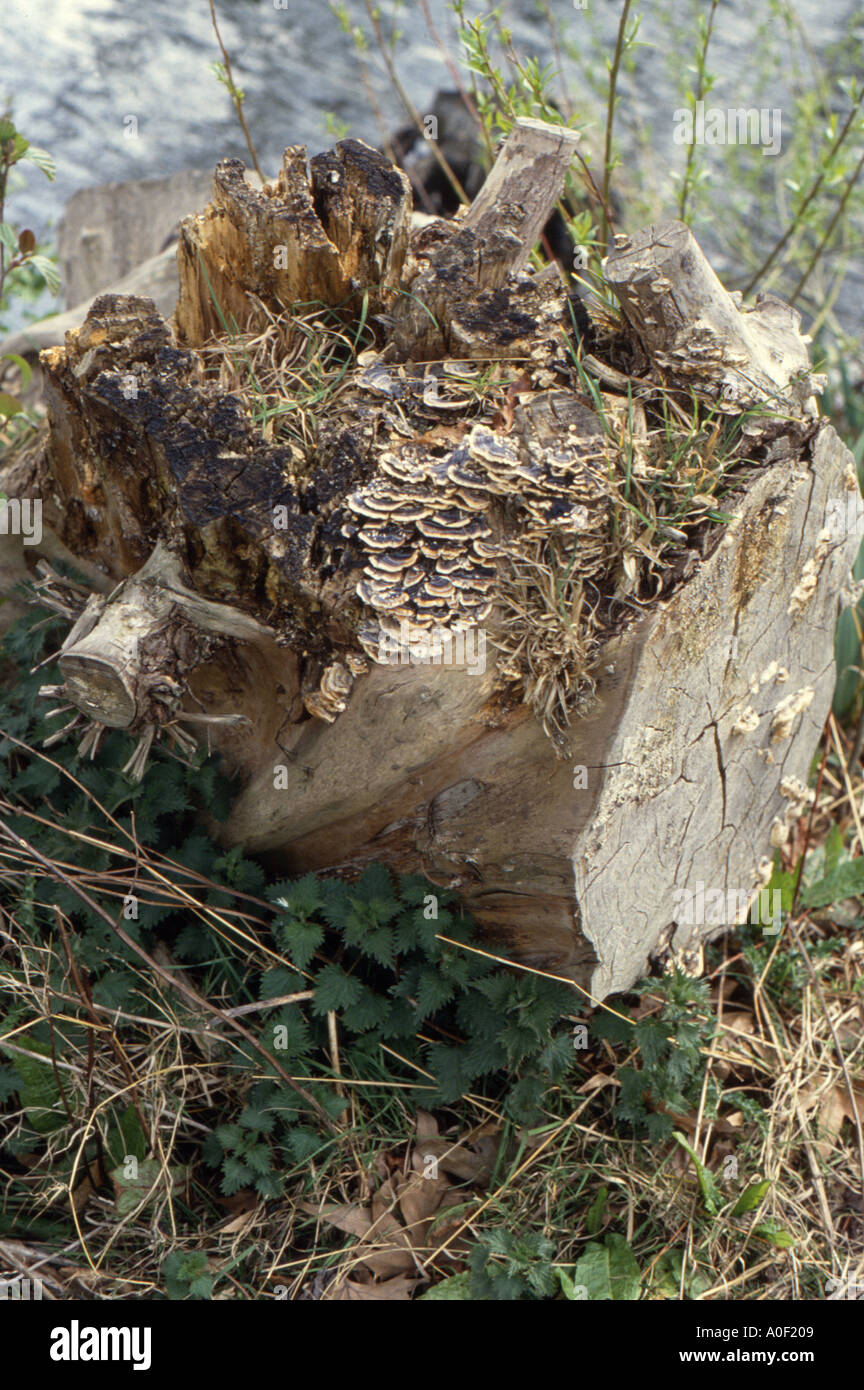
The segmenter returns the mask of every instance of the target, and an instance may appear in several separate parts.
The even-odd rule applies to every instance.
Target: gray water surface
[[[219,56],[206,0],[39,0],[0,0],[0,97],[11,99],[17,124],[31,142],[49,149],[58,163],[57,181],[50,185],[32,165],[9,199],[8,219],[50,238],[69,195],[87,185],[155,176],[190,167],[209,168],[226,155],[249,159],[228,95],[209,69]],[[217,0],[217,13],[238,81],[245,91],[247,116],[265,173],[275,172],[285,145],[304,142],[313,152],[331,145],[336,137],[328,128],[328,112],[348,125],[352,134],[379,145],[384,137],[364,88],[354,46],[321,0],[290,0],[278,10],[272,0]],[[616,130],[625,152],[637,144],[654,153],[647,181],[656,190],[659,214],[674,211],[669,169],[681,167],[682,149],[672,144],[670,120],[694,45],[670,37],[669,17],[692,32],[692,17],[709,6],[684,0],[643,5],[641,38],[649,45],[636,51],[634,71],[621,77],[622,102]],[[602,128],[600,97],[606,80],[604,55],[612,52],[620,11],[618,0],[593,0],[585,11],[563,0],[504,0],[500,7],[518,53],[561,66],[572,101]],[[721,76],[711,100],[725,106],[784,106],[790,95],[787,47],[777,4],[720,0],[709,66]],[[395,50],[399,75],[421,113],[428,108],[435,89],[453,85],[447,66],[426,25],[423,4],[393,5],[382,0],[383,19],[403,31]],[[795,7],[817,63],[864,20],[856,0],[804,0]],[[368,54],[369,77],[387,129],[405,123],[405,114],[374,51]],[[444,0],[427,0],[430,19],[454,56],[458,53],[454,19]],[[751,61],[758,31],[766,25],[777,35],[777,63],[758,72]],[[544,9],[562,24],[573,53],[556,55]],[[350,22],[368,27],[363,0],[345,0]],[[491,5],[468,4],[469,14],[486,14]],[[852,271],[860,288],[860,265]]]

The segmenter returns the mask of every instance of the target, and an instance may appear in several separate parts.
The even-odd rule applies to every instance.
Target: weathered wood
[[[448,353],[503,358],[525,355],[525,339],[534,334],[543,301],[539,287],[518,278],[554,206],[560,198],[578,137],[575,131],[526,118],[517,119],[488,178],[465,216],[452,224],[436,222],[413,245],[416,272],[410,282],[410,293],[396,303],[393,314],[393,343],[400,357],[427,360]]]
[[[819,432],[812,462],[786,462],[765,470],[735,509],[737,519],[713,554],[672,598],[603,649],[596,705],[574,728],[571,760],[561,762],[524,706],[503,714],[491,699],[491,679],[447,669],[373,668],[332,730],[303,724],[289,729],[283,748],[286,776],[276,788],[271,764],[264,762],[237,802],[225,831],[230,841],[268,852],[281,868],[354,868],[378,858],[404,870],[420,861],[433,881],[460,887],[479,920],[530,963],[577,977],[599,997],[632,984],[666,929],[676,922],[676,890],[696,892],[698,883],[750,897],[782,821],[798,800],[833,691],[833,633],[841,592],[858,544],[855,536],[825,538],[828,520],[845,498],[850,455],[828,426]],[[676,925],[675,947],[719,930],[710,922]],[[811,559],[819,582],[803,600],[802,576]],[[776,715],[799,701],[787,727]]]
[[[562,195],[566,178],[579,140],[579,132],[530,118],[519,117],[507,137],[491,171],[460,225],[500,252],[483,258],[478,288],[497,288],[509,273],[517,272],[525,266],[551,212]]]
[[[153,740],[166,730],[185,752],[194,746],[194,740],[179,724],[234,726],[247,718],[236,711],[215,715],[202,710],[183,709],[183,701],[192,694],[191,674],[204,675],[214,656],[226,647],[258,645],[275,654],[274,633],[237,609],[205,600],[186,585],[180,560],[160,543],[143,567],[106,597],[92,594],[57,654],[63,684],[43,688],[39,694],[71,705],[91,722],[81,747],[94,756],[102,727],[121,728],[140,735],[138,747],[124,770],[140,781]]]
[[[825,380],[812,374],[806,340],[800,333],[800,313],[769,293],[758,297],[753,307],[743,308],[740,296],[727,294],[687,225],[671,220],[632,237],[620,236],[606,261],[605,274],[650,361],[663,371],[669,381],[692,388],[722,411],[737,414],[766,402],[788,418],[817,418],[815,394],[821,391]]]
[[[138,733],[137,772],[157,731],[199,721],[238,779],[236,800],[221,834],[287,871],[356,870],[375,859],[459,889],[491,937],[508,943],[524,962],[575,978],[598,997],[632,984],[655,949],[720,930],[720,920],[688,921],[678,899],[700,885],[745,904],[802,791],[833,688],[833,626],[862,516],[849,453],[813,413],[814,380],[794,314],[776,306],[740,313],[682,231],[645,234],[609,259],[628,319],[641,395],[692,384],[705,402],[738,414],[747,405],[749,462],[722,503],[734,521],[675,533],[655,599],[631,603],[624,559],[605,542],[624,465],[617,449],[634,445],[633,477],[647,444],[645,408],[625,395],[605,400],[605,424],[569,379],[561,354],[563,292],[550,278],[514,272],[547,212],[552,186],[501,235],[482,199],[464,223],[433,223],[414,234],[404,262],[402,185],[379,205],[368,156],[354,142],[312,162],[289,150],[276,192],[253,194],[234,166],[222,165],[215,206],[184,229],[178,341],[147,300],[102,297],[81,327],[43,355],[51,435],[35,481],[44,500],[45,543],[85,557],[118,593],[95,600],[61,658],[66,697],[85,715]],[[387,344],[359,360],[323,419],[309,457],[265,440],[243,401],[205,377],[195,344],[221,328],[201,269],[236,315],[296,304],[303,281],[356,324],[369,278],[376,275]],[[423,368],[405,360],[468,347],[486,363],[522,356],[492,408],[471,394],[454,406],[447,362]],[[381,643],[400,624],[487,640],[485,663],[387,655]],[[595,682],[562,706],[571,718],[566,759],[541,728],[548,700],[572,672]],[[555,637],[555,660],[524,666],[525,646]],[[607,614],[589,641],[579,616],[589,605]],[[281,271],[272,266],[275,245],[292,244],[295,258]],[[562,179],[567,142],[560,136],[552,162]],[[829,522],[839,514],[851,519],[845,535]],[[506,170],[496,180],[519,203]]]
[[[181,220],[206,204],[212,184],[212,172],[189,169],[161,177],[127,181],[79,189],[66,203],[58,232],[58,252],[67,311],[80,304],[88,305],[98,295],[121,283],[143,263],[162,253],[169,242],[175,242]]]
[[[349,140],[313,159],[308,173],[304,146],[286,148],[279,176],[259,193],[248,184],[241,161],[222,160],[214,177],[214,201],[203,213],[183,221],[178,251],[181,292],[175,318],[180,341],[195,348],[233,321],[240,330],[265,322],[258,299],[274,312],[317,301],[338,308],[350,307],[366,291],[375,310],[385,307],[398,282],[407,246],[412,206],[409,181],[384,156],[359,140]]]

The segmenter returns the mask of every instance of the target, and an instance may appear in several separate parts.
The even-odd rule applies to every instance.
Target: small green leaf
[[[711,1215],[715,1214],[723,1204],[713,1176],[698,1157],[686,1139],[684,1135],[677,1131],[673,1131],[673,1137],[689,1156],[695,1168],[706,1211]]]
[[[760,1205],[770,1188],[771,1184],[769,1178],[760,1182],[754,1183],[743,1190],[733,1207],[731,1215],[735,1217],[743,1215],[754,1210]]]
[[[339,1011],[355,1004],[363,993],[362,983],[355,977],[349,975],[335,964],[328,964],[319,971],[317,978],[314,998],[311,1004],[311,1011],[319,1017],[331,1011]]]
[[[16,398],[9,394],[4,392],[0,392],[0,416],[6,418],[10,418],[21,412],[23,409],[22,403]]]
[[[52,156],[46,150],[36,147],[30,146],[22,157],[27,160],[34,163],[46,176],[52,182],[56,175],[56,164]]]
[[[792,1247],[796,1244],[795,1238],[781,1227],[773,1220],[768,1220],[755,1227],[753,1233],[777,1248],[784,1249]]]
[[[52,294],[56,294],[60,287],[61,279],[57,266],[49,256],[42,254],[33,254],[29,260],[29,264],[37,269],[44,279],[48,288]]]

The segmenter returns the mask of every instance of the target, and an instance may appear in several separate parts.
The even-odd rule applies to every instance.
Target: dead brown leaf
[[[401,1275],[386,1280],[363,1282],[358,1279],[347,1277],[331,1284],[322,1296],[322,1301],[409,1301],[419,1280]]]
[[[435,1116],[419,1110],[416,1121],[416,1142],[407,1155],[382,1154],[373,1174],[363,1176],[379,1182],[369,1201],[325,1206],[302,1202],[301,1209],[358,1241],[350,1253],[351,1276],[346,1275],[326,1298],[352,1300],[406,1298],[419,1280],[423,1263],[452,1235],[462,1221],[466,1202],[475,1198],[453,1186],[452,1178],[475,1187],[487,1186],[498,1155],[501,1139],[500,1125],[491,1122],[472,1131],[461,1140],[441,1136]],[[446,1246],[447,1273],[469,1248],[464,1237]]]
[[[813,1110],[818,1103],[817,1123],[822,1135],[814,1141],[814,1147],[821,1158],[826,1159],[836,1146],[845,1118],[854,1125],[858,1123],[864,1125],[864,1083],[853,1084],[851,1097],[846,1085],[839,1082],[821,1094],[817,1088],[804,1088],[799,1094],[800,1103],[805,1114]]]

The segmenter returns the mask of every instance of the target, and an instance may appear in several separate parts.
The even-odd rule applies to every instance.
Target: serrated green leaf
[[[224,1151],[239,1148],[243,1141],[243,1132],[239,1124],[218,1125],[214,1132],[219,1143]]]
[[[262,973],[259,988],[259,999],[263,1001],[278,998],[303,991],[307,987],[307,983],[298,971],[282,966],[277,966]]]
[[[232,1195],[249,1185],[253,1182],[255,1176],[242,1161],[233,1156],[229,1156],[225,1160],[223,1167],[223,1176],[220,1186],[224,1195]]]
[[[342,1016],[343,1024],[350,1030],[362,1033],[378,1028],[386,1023],[391,1007],[389,1000],[364,986],[362,995],[357,1002],[344,1010]]]
[[[432,1016],[452,998],[454,991],[452,984],[441,977],[439,973],[431,969],[426,969],[421,972],[416,991],[416,1004],[418,1015],[421,1019]]]
[[[316,981],[315,994],[310,1006],[313,1013],[320,1016],[332,1011],[339,1011],[357,1003],[363,994],[363,985],[357,978],[349,975],[335,964],[328,964],[319,971]]]
[[[61,282],[61,277],[57,266],[49,256],[40,253],[31,255],[27,263],[38,271],[43,277],[50,292],[55,295],[59,290]]]
[[[274,885],[268,890],[267,897],[285,910],[287,916],[306,917],[315,912],[319,906],[322,896],[321,883],[314,874],[310,873],[299,879],[286,881]]]
[[[315,1131],[305,1126],[292,1126],[287,1133],[285,1144],[293,1160],[298,1163],[304,1163],[318,1153],[322,1147],[322,1137]]]
[[[275,1118],[269,1111],[265,1111],[257,1107],[249,1105],[244,1108],[239,1117],[238,1123],[242,1128],[264,1134],[271,1133],[275,1124]]]
[[[286,915],[277,919],[275,926],[278,938],[282,947],[299,970],[307,969],[324,939],[324,929],[314,922],[305,922],[293,916]]]
[[[265,1144],[260,1144],[252,1147],[244,1155],[245,1163],[259,1176],[271,1173],[273,1168],[272,1157],[269,1147]]]

